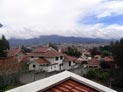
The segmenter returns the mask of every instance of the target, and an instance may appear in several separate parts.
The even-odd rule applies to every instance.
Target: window
[[[56,66],[53,67],[56,68]]]
[[[33,65],[33,69],[34,68],[37,66]]]
[[[61,61],[63,58],[63,56],[60,56]]]
[[[51,68],[52,70],[52,65]]]
[[[63,66],[63,63],[60,65]]]
[[[71,61],[69,61],[69,66],[71,66]]]
[[[31,58],[34,58],[32,55]]]
[[[56,57],[56,60],[58,60],[58,57]]]

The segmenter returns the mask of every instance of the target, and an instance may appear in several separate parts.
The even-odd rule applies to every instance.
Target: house
[[[5,92],[118,92],[112,89],[107,87],[95,82],[85,78],[81,76],[75,74],[68,71],[63,71],[65,72],[62,72],[58,74],[42,79],[28,84],[12,89]]]
[[[29,70],[44,71],[48,72],[57,71],[63,70],[63,62],[64,58],[62,53],[60,53],[51,47],[37,47],[39,48],[36,48],[32,51],[33,52],[29,54],[30,61],[29,66]]]
[[[106,63],[106,64],[108,68],[115,68],[116,66],[114,60],[115,59],[111,56],[107,56],[101,59]]]
[[[79,62],[76,57],[71,56],[64,54],[63,69],[64,67],[65,70],[74,69],[72,68],[77,68],[79,66]]]
[[[7,58],[1,58],[0,61],[0,75],[6,74],[10,74],[15,73],[18,71],[19,64],[17,60],[17,58],[9,57]]]
[[[100,68],[100,63],[98,59],[96,58],[91,58],[93,59],[89,60],[88,61],[87,67],[90,68]]]
[[[87,61],[91,59],[92,57],[91,58],[90,54],[88,54],[82,53],[81,57],[79,58],[78,59],[78,60],[83,61]]]
[[[15,58],[16,57],[18,62],[20,62],[24,59],[26,55],[25,51],[21,50],[23,49],[17,48],[11,48],[8,50],[7,57],[14,57]]]

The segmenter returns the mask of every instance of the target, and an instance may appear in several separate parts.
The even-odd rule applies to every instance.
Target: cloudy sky
[[[0,35],[4,34],[8,39],[11,38],[27,39],[32,38],[36,38],[40,36],[41,35],[51,35],[53,34],[65,36],[85,37],[96,38],[103,38],[107,39],[112,38],[119,38],[123,37],[123,0],[0,0],[0,23],[4,26],[0,28]]]

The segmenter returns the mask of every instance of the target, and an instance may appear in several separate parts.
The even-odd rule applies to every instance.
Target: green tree
[[[63,52],[66,54],[71,56],[80,57],[81,55],[81,53],[77,50],[78,49],[73,47],[69,47],[68,46],[67,51]]]
[[[90,50],[92,57],[96,55],[100,55],[100,49],[96,47],[95,47]]]
[[[57,46],[51,43],[49,43],[49,47],[51,47],[58,51],[58,50]]]
[[[7,41],[4,35],[2,35],[2,38],[0,40],[0,57],[5,57],[6,55],[6,50],[10,48],[9,45],[8,39]]]
[[[101,57],[104,58],[106,56],[111,56],[113,54],[110,52],[105,50],[105,52],[104,50],[101,54]]]
[[[123,68],[123,37],[120,41],[116,41],[111,47],[111,49],[112,53],[117,65],[118,65],[119,68]]]

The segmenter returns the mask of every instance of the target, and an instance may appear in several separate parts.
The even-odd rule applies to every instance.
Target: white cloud
[[[6,25],[2,28],[0,28],[0,34],[4,34],[9,38],[23,38],[27,39],[29,38],[38,37],[41,35],[46,35],[55,34],[67,36],[71,36],[88,37],[97,37],[101,38],[105,37],[109,34],[108,38],[118,37],[122,37],[121,33],[117,33],[120,27],[121,32],[123,33],[123,32],[121,28],[123,27],[118,25],[117,26],[111,25],[113,26],[103,26],[103,24],[86,25],[77,23],[79,20],[86,19],[86,16],[90,15],[94,15],[98,17],[99,18],[103,17],[110,16],[114,13],[117,14],[122,14],[123,5],[123,1],[113,1],[95,0],[1,0],[0,3],[0,22],[4,25]],[[117,36],[110,33],[115,33],[121,36]]]

